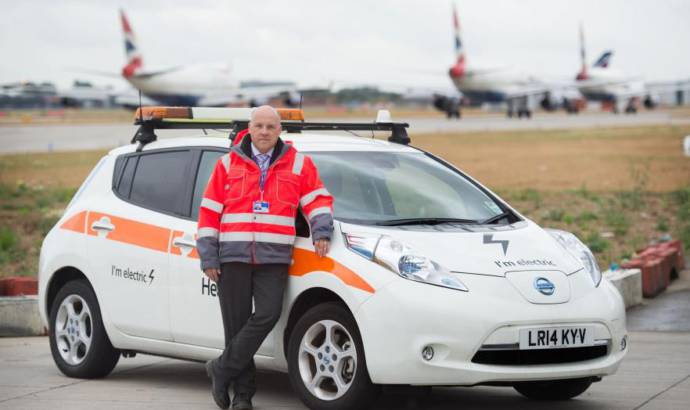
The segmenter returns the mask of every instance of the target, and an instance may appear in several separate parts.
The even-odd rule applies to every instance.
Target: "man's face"
[[[249,122],[249,132],[251,136],[251,141],[257,149],[263,153],[265,153],[275,146],[278,140],[281,130],[280,120],[271,109],[261,107],[256,109],[253,119]]]

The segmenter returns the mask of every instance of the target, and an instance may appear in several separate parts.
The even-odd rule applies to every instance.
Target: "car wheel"
[[[60,371],[69,377],[80,378],[99,378],[108,375],[113,369],[119,360],[120,352],[113,347],[104,329],[97,300],[92,288],[83,280],[69,282],[58,291],[50,312],[50,329],[49,336],[52,355],[55,362]]]
[[[291,384],[305,405],[311,409],[343,410],[348,409],[363,409],[371,405],[379,390],[371,381],[367,370],[362,342],[355,320],[347,309],[336,303],[325,303],[312,308],[298,320],[290,336],[288,347],[288,367]]]
[[[528,398],[538,400],[568,400],[581,394],[587,390],[593,382],[588,378],[583,379],[568,379],[562,380],[540,381],[515,383],[514,388],[521,394]]]

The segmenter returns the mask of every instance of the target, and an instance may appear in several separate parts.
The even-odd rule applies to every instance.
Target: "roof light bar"
[[[136,111],[134,124],[140,126],[131,143],[139,142],[138,152],[145,145],[156,140],[155,129],[230,129],[229,139],[233,140],[238,133],[247,128],[250,120],[252,108],[184,107],[142,107]],[[305,122],[303,109],[277,109],[281,119],[281,124],[284,130],[289,133],[298,133],[305,131],[391,131],[388,141],[406,145],[410,143],[410,139],[407,133],[408,123],[393,122],[388,110],[380,110],[374,122],[351,123],[345,122]]]
[[[251,116],[252,108],[231,108],[209,107],[168,107],[154,106],[152,107],[142,107],[138,109],[135,114],[135,123],[141,124],[144,121],[189,122],[219,123],[228,124],[237,121],[249,121]],[[277,111],[282,121],[304,121],[304,112],[300,109],[287,109],[279,108]]]
[[[188,107],[165,107],[154,106],[150,107],[142,107],[138,108],[135,114],[135,121],[144,121],[161,120],[167,118],[186,118],[184,119],[192,118],[192,108]]]

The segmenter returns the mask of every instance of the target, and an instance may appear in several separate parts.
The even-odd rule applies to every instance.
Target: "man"
[[[279,113],[269,105],[253,109],[249,125],[249,133],[225,155],[219,159],[211,176],[202,200],[199,215],[197,249],[201,259],[201,268],[207,276],[218,284],[220,304],[225,334],[225,348],[221,356],[206,363],[206,370],[212,381],[212,395],[219,408],[227,409],[230,404],[228,390],[229,384],[234,384],[233,410],[252,410],[251,399],[255,392],[255,369],[253,356],[280,316],[295,235],[295,218],[299,207],[309,221],[316,254],[322,257],[328,253],[333,227],[333,198],[324,187],[312,160],[279,138],[281,127]],[[252,314],[252,297],[256,308]]]

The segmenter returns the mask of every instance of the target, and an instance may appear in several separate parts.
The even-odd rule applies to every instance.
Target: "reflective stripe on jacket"
[[[228,154],[223,155],[217,162],[202,199],[199,212],[197,250],[200,256],[202,269],[217,267],[226,262],[263,263],[291,263],[292,249],[295,238],[295,218],[300,207],[310,225],[313,240],[330,239],[333,228],[333,199],[320,180],[317,170],[311,158],[299,152],[290,144],[286,144],[281,141],[276,145],[266,177],[263,194],[259,187],[260,169],[247,153],[251,153],[251,138],[244,138],[240,145],[234,145]],[[261,199],[269,204],[268,213],[253,213],[253,204]]]

